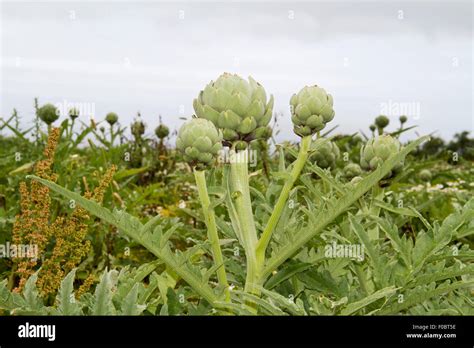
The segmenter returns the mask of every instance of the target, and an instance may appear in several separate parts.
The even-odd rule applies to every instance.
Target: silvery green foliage
[[[307,136],[315,133],[321,130],[334,118],[335,112],[333,108],[333,97],[322,88],[315,85],[316,86],[306,86],[297,93],[292,96],[290,101],[292,116],[292,121],[294,125],[294,132],[300,136]]]
[[[187,162],[193,165],[198,164],[209,165],[214,161],[218,153],[222,148],[222,137],[220,132],[216,128],[213,123],[205,119],[197,118],[193,118],[187,122],[180,128],[176,142],[177,149],[183,153],[184,159]]]
[[[333,169],[336,165],[336,161],[340,158],[340,151],[338,147],[334,142],[330,141],[324,141],[324,139],[317,139],[315,143],[316,147],[318,144],[318,142],[322,142],[321,146],[314,153],[310,158],[310,160],[318,165],[319,167],[324,169],[329,168]]]
[[[251,141],[268,135],[268,125],[272,117],[273,103],[273,96],[271,96],[267,102],[267,96],[264,88],[250,76],[248,81],[235,74],[225,73],[218,77],[216,81],[212,81],[202,90],[194,101],[193,106],[197,116],[209,120],[218,128],[222,130],[224,140],[230,143],[239,141],[239,143]]]
[[[59,118],[59,110],[52,104],[45,104],[37,110],[37,114],[40,119],[48,125],[50,125],[54,122]]]
[[[384,163],[391,155],[398,153],[401,149],[401,143],[396,139],[389,135],[382,135],[371,139],[361,148],[360,159],[361,167],[366,170],[374,170]],[[404,161],[402,160],[394,166],[387,176],[390,177],[394,173],[398,172],[402,169]]]
[[[144,278],[150,275],[158,266],[159,262],[152,262],[130,270],[128,266],[120,271],[112,270],[103,272],[93,294],[87,292],[77,300],[73,286],[76,273],[75,268],[62,280],[61,285],[53,305],[49,306],[45,305],[36,287],[37,273],[31,276],[28,280],[22,293],[10,292],[7,288],[7,278],[0,283],[0,309],[11,315],[136,315],[140,315],[151,304],[150,297],[158,286],[151,284],[147,288],[143,282]]]

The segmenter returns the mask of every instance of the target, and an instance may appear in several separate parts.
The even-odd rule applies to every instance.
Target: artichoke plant
[[[336,161],[340,158],[340,151],[337,145],[334,142],[328,141],[323,144],[319,146],[315,153],[310,157],[310,160],[316,163],[319,167],[324,169],[329,168],[333,169],[336,165]],[[320,138],[320,139],[316,140],[315,145],[324,140]]]
[[[106,121],[110,124],[108,125],[113,126],[118,120],[118,115],[116,113],[112,112],[111,112],[106,115]]]
[[[222,148],[222,135],[212,122],[201,118],[194,118],[187,122],[179,129],[176,143],[177,149],[183,153],[184,159],[187,162],[192,165],[205,166],[210,165]]]
[[[157,128],[156,126],[155,132],[156,136],[160,139],[162,139],[166,138],[169,134],[169,128],[163,124],[160,124]]]
[[[268,136],[268,125],[272,117],[273,103],[273,96],[271,96],[267,102],[267,96],[263,87],[250,76],[248,81],[234,74],[224,73],[216,81],[212,81],[200,92],[198,96],[193,102],[193,106],[197,117],[209,120],[218,128],[222,130],[223,138],[227,146],[232,144],[238,148],[245,148],[250,141]]]
[[[381,165],[386,160],[392,155],[398,153],[401,149],[401,145],[399,141],[395,138],[389,135],[382,135],[375,138],[370,139],[361,149],[360,158],[360,163],[362,168],[368,170],[374,170]],[[395,166],[392,171],[388,173],[386,177],[391,177],[395,173],[401,170],[403,166],[403,161]]]
[[[306,86],[297,93],[292,96],[290,102],[291,105],[292,121],[294,125],[294,132],[301,137],[312,135],[324,128],[326,124],[334,118],[335,112],[333,109],[333,99],[331,95],[327,93],[324,89],[315,85],[313,86]]]
[[[59,118],[59,110],[52,104],[45,104],[45,105],[39,108],[37,112],[38,117],[49,126]]]

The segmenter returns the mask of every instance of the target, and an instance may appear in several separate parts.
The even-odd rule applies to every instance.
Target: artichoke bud
[[[403,115],[399,117],[399,120],[401,124],[403,124],[407,122],[407,116]]]
[[[344,175],[347,179],[351,179],[355,177],[359,176],[362,174],[362,170],[360,166],[356,163],[348,163],[344,168]]]
[[[76,108],[71,108],[68,112],[70,118],[73,120],[79,117],[79,110]]]
[[[373,124],[369,126],[370,129],[373,133],[376,129],[376,126]]]
[[[200,92],[198,96],[193,102],[193,107],[198,118],[202,118],[211,121],[218,128],[222,130],[224,140],[232,145],[232,142],[239,141],[248,142],[255,139],[257,132],[253,133],[258,127],[266,127],[271,120],[273,107],[273,98],[271,95],[267,103],[267,97],[264,88],[250,76],[248,81],[235,74],[225,73],[218,77],[216,81],[212,81]]]
[[[106,115],[106,120],[109,125],[112,126],[118,121],[118,115],[116,113],[112,112],[111,112]]]
[[[38,117],[44,122],[48,125],[50,125],[54,122],[59,118],[59,110],[52,104],[45,104],[45,105],[39,108],[37,112]]]
[[[389,118],[383,115],[379,115],[375,120],[375,124],[377,127],[382,129],[389,125]]]
[[[161,124],[155,129],[155,133],[156,135],[159,139],[163,139],[169,135],[169,128],[163,124]]]
[[[136,121],[132,124],[131,128],[132,134],[136,137],[138,138],[139,137],[145,133],[145,126],[143,122],[141,121]]]
[[[313,86],[306,86],[297,93],[292,96],[290,100],[292,119],[294,126],[294,132],[301,137],[314,134],[323,129],[334,117],[335,113],[333,109],[333,99],[331,95],[326,93],[324,89],[315,85]]]
[[[183,154],[184,160],[193,166],[203,168],[210,165],[217,156],[222,147],[222,135],[214,125],[212,122],[202,118],[194,118],[184,124],[179,130],[176,142],[177,149]]]
[[[428,182],[429,181],[432,179],[432,175],[430,171],[428,169],[424,169],[420,171],[418,175],[421,180],[424,181]]]
[[[361,149],[360,156],[360,164],[363,169],[368,170],[374,170],[381,165],[391,156],[400,152],[401,148],[401,145],[398,139],[394,138],[389,135],[382,135],[375,138],[370,139]],[[392,168],[392,172],[398,172],[403,166],[403,160],[394,166],[396,167]],[[389,173],[386,178],[390,177],[392,173]]]
[[[315,162],[319,167],[324,169],[329,168],[333,169],[336,165],[336,161],[340,158],[340,151],[337,145],[330,141],[325,142],[325,143],[318,147],[314,154],[310,157],[311,161]],[[321,139],[317,139],[314,145],[318,145],[318,142],[322,142],[324,140],[320,138]]]

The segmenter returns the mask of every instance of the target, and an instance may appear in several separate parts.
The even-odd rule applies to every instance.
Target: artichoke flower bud
[[[163,124],[161,124],[155,129],[155,133],[156,135],[159,139],[163,139],[169,135],[169,128]]]
[[[76,108],[72,108],[68,111],[69,117],[73,120],[74,120],[79,117],[79,113],[80,113],[78,109]]]
[[[112,126],[118,121],[118,115],[116,113],[112,112],[111,112],[106,115],[106,120],[109,125]]]
[[[141,121],[135,121],[132,125],[131,127],[131,131],[133,135],[137,138],[141,137],[145,132],[145,126],[143,122]]]
[[[361,149],[360,156],[360,163],[362,168],[366,170],[374,170],[381,165],[388,159],[391,155],[396,154],[401,151],[401,145],[399,141],[389,135],[382,135],[375,138],[370,139]],[[393,173],[391,172],[397,172],[401,170],[404,163],[402,159],[402,161],[398,163],[386,177],[387,178],[391,177]]]
[[[369,126],[370,129],[373,133],[376,129],[376,126],[373,124]]]
[[[420,171],[418,175],[421,180],[427,182],[431,180],[432,179],[432,175],[431,173],[428,169],[424,169]]]
[[[375,125],[380,129],[382,129],[389,125],[389,118],[383,115],[379,115],[375,120]]]
[[[216,128],[212,122],[202,118],[194,118],[187,122],[179,129],[176,144],[178,150],[183,153],[184,160],[193,166],[203,167],[210,166],[222,148],[222,133]]]
[[[302,137],[314,134],[324,128],[326,124],[334,118],[335,112],[333,109],[333,97],[323,89],[315,85],[316,86],[306,86],[297,93],[292,96],[290,100],[292,119],[294,126],[294,132],[298,135]]]
[[[407,122],[407,116],[403,115],[399,117],[399,120],[401,124],[403,124]]]
[[[38,109],[37,114],[38,117],[49,126],[59,118],[59,110],[52,104],[45,104],[45,105]]]
[[[348,163],[344,168],[343,173],[344,171],[344,175],[347,179],[351,179],[353,178],[361,175],[362,174],[362,170],[360,166],[356,163]]]
[[[198,96],[193,102],[193,106],[197,117],[209,120],[218,128],[222,130],[223,138],[227,145],[230,145],[237,141],[249,142],[253,140],[258,139],[262,132],[258,129],[267,127],[272,117],[273,103],[273,95],[267,100],[266,92],[263,87],[251,77],[249,77],[249,82],[235,74],[223,73],[216,81],[212,81],[200,92]],[[238,147],[242,147],[241,143]]]
[[[329,168],[333,169],[336,165],[336,161],[340,158],[340,151],[338,147],[335,143],[329,141],[319,146],[314,154],[310,157],[311,161],[315,162],[319,167],[324,169]],[[320,138],[315,141],[314,145],[316,145],[324,140]]]

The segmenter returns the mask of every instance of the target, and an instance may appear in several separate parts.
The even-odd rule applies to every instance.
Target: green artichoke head
[[[424,169],[420,171],[418,175],[421,180],[424,181],[428,182],[429,181],[432,179],[432,173],[428,169]]]
[[[374,132],[376,130],[376,126],[373,124],[372,123],[369,127],[372,132]]]
[[[111,112],[106,115],[106,120],[109,124],[109,125],[113,126],[118,120],[118,115],[116,113],[112,112]]]
[[[169,135],[169,129],[166,125],[162,124],[160,124],[157,128],[156,126],[155,132],[156,136],[160,139],[163,139]]]
[[[52,104],[45,104],[45,105],[39,108],[37,112],[38,117],[44,122],[48,125],[50,125],[54,122],[59,118],[59,110]]]
[[[399,117],[399,120],[401,124],[403,124],[407,122],[407,116],[403,115]]]
[[[323,144],[317,148],[313,155],[311,155],[310,160],[316,163],[319,167],[324,169],[329,168],[333,169],[336,165],[336,161],[340,158],[340,151],[337,145],[334,142],[328,141]],[[317,145],[324,140],[321,137],[314,142],[314,146],[318,146]]]
[[[80,111],[76,108],[73,108],[69,109],[68,113],[70,118],[73,120],[79,117]]]
[[[389,125],[389,119],[388,117],[384,115],[379,115],[375,120],[375,124],[378,128],[382,129]]]
[[[241,147],[243,142],[248,143],[253,140],[261,138],[268,134],[268,125],[272,117],[273,103],[274,103],[272,95],[267,102],[267,96],[263,87],[250,76],[248,81],[235,74],[225,73],[218,77],[216,81],[212,81],[200,92],[198,96],[193,102],[193,106],[197,117],[211,121],[217,128],[222,130],[223,138],[228,146],[238,141]]]
[[[142,121],[138,120],[131,125],[131,131],[133,135],[137,138],[138,138],[145,133],[145,125]]]
[[[333,108],[333,99],[331,95],[327,93],[324,89],[315,85],[313,86],[306,86],[297,93],[292,96],[290,100],[292,119],[294,126],[294,132],[301,137],[311,135],[323,129],[327,123],[331,121],[334,118],[335,112]]]
[[[374,170],[381,165],[388,159],[391,155],[399,153],[401,149],[401,145],[398,139],[394,138],[389,135],[382,135],[371,139],[361,148],[360,157],[360,163],[362,168],[366,170]],[[402,162],[398,163],[386,177],[392,176],[393,172],[397,172],[402,169],[404,163]]]
[[[211,121],[203,118],[194,118],[187,122],[179,129],[176,144],[178,150],[183,153],[185,161],[193,166],[204,167],[211,165],[222,148],[222,134]]]
[[[351,179],[353,178],[361,175],[362,174],[362,170],[359,164],[355,163],[348,163],[344,168],[343,173],[344,171],[344,175],[347,179]]]

